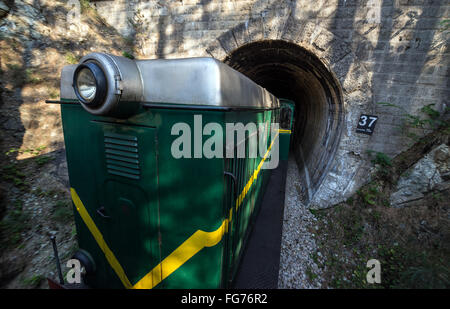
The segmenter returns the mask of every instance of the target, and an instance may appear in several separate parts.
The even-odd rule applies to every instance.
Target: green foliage
[[[440,113],[436,110],[431,107],[432,106],[435,104],[429,104],[421,108],[421,112],[428,115],[432,120],[435,120],[439,118],[440,117]]]
[[[49,98],[51,99],[55,99],[59,98],[59,91],[55,89],[51,89],[49,92]]]
[[[4,154],[8,156],[16,152],[19,152],[19,148],[11,148]]]
[[[400,274],[401,278],[398,283],[398,287],[410,288],[425,289],[448,289],[450,286],[450,272],[448,268],[442,265],[438,265],[432,264],[428,262],[423,265],[416,266],[410,267],[405,270]]]
[[[42,188],[38,187],[32,192],[36,195],[40,197],[49,197],[49,198],[53,197],[55,198],[59,196],[63,196],[65,194],[60,191],[53,189],[46,191],[45,192]]]
[[[25,70],[21,65],[15,64],[11,64],[7,63],[6,65],[11,75],[12,79],[12,81],[15,87],[19,87],[23,86],[26,82],[27,79]]]
[[[309,208],[309,210],[311,213],[312,214],[316,217],[318,218],[322,218],[324,215],[323,211],[315,209]]]
[[[18,245],[22,238],[22,234],[28,227],[28,216],[23,210],[23,202],[20,200],[15,200],[13,207],[5,216],[0,223],[0,233],[2,241],[0,243],[0,248],[5,249],[5,248]]]
[[[439,192],[432,192],[431,195],[432,198],[437,201],[444,201],[445,198],[442,193],[438,191]]]
[[[366,203],[364,204],[375,205],[376,202],[374,200],[375,196],[372,194],[371,193],[359,190],[358,189],[357,193],[363,200]]]
[[[14,163],[7,165],[2,168],[2,173],[1,175],[4,180],[11,182],[18,187],[21,188],[25,187],[27,183],[25,181],[25,175],[20,169],[20,167],[18,163]]]
[[[450,29],[450,19],[445,19],[440,22],[440,27],[441,25],[440,31],[446,31]]]
[[[133,60],[134,59],[136,58],[130,53],[125,51],[121,54],[125,57]]]
[[[310,281],[315,281],[313,280],[317,279],[318,275],[314,273],[312,269],[308,266],[306,270],[306,274]]]
[[[368,150],[369,155],[371,155],[375,154],[375,158],[370,161],[374,164],[377,164],[381,166],[386,168],[388,167],[392,167],[392,162],[391,158],[384,153],[382,152],[376,152],[372,150]]]
[[[40,157],[36,157],[34,160],[39,167],[40,165],[40,167],[45,165],[49,162],[53,160],[53,157],[49,156],[38,156]]]
[[[7,63],[6,65],[8,69],[8,70],[17,71],[21,70],[22,68],[21,66],[17,64],[13,64]]]
[[[82,13],[86,13],[91,10],[92,10],[91,6],[90,5],[90,1],[88,0],[79,0],[81,11]]]
[[[368,153],[372,158],[371,162],[375,165],[377,165],[377,172],[378,174],[382,179],[390,181],[391,179],[392,160],[389,156],[382,152],[378,152],[371,150],[367,150]]]
[[[16,64],[8,64],[10,63],[6,64],[8,70],[11,74],[13,82],[16,87],[18,87],[22,86],[27,83],[37,84],[42,82],[43,81],[43,77],[39,74],[39,71]]]
[[[382,285],[386,288],[396,288],[443,289],[450,287],[450,272],[443,260],[437,260],[426,251],[420,252],[416,252],[397,244],[389,246],[379,246],[378,253],[382,267]]]
[[[75,56],[72,52],[68,52],[65,54],[65,58],[67,62],[67,63],[72,64],[77,64],[79,61],[80,60],[79,57]]]
[[[71,222],[73,218],[73,214],[71,206],[71,203],[68,202],[64,200],[58,200],[54,206],[53,211],[52,218],[56,221],[63,223]]]
[[[380,184],[372,183],[357,192],[361,195],[374,196],[378,204],[370,207],[359,207],[355,204],[351,206],[343,203],[325,211],[325,220],[318,220],[318,233],[319,237],[316,241],[323,256],[323,270],[324,287],[343,288],[417,288],[446,289],[450,288],[450,273],[448,237],[448,218],[438,216],[446,209],[445,202],[438,208],[386,208],[379,205],[381,191]],[[381,269],[381,284],[369,284],[366,280],[366,275],[368,271],[366,264],[369,259],[376,259],[380,261]]]
[[[76,226],[74,226],[72,227],[71,236],[73,237],[77,236],[77,233]]]
[[[33,70],[29,68],[28,67],[25,71],[25,82],[28,83],[37,84],[42,82],[43,80],[41,76],[36,72]]]
[[[377,104],[389,107],[393,107],[395,108],[402,109],[402,108],[394,104],[387,102],[377,102]]]
[[[403,108],[397,105],[387,102],[377,102],[377,104],[384,106],[398,109],[402,111],[403,124],[397,125],[401,131],[409,138],[413,140],[414,142],[418,141],[419,137],[416,133],[410,131],[409,129],[421,129],[424,134],[429,130],[434,130],[440,127],[448,127],[449,123],[441,120],[441,113],[433,108],[434,104],[429,104],[423,107],[419,110],[420,114],[416,115],[410,113]]]
[[[23,281],[23,284],[26,286],[34,288],[38,287],[41,282],[44,278],[44,276],[40,275],[35,275],[29,278],[25,278]]]
[[[30,148],[23,150],[18,149],[20,148],[11,148],[4,154],[8,156],[16,152],[20,154],[27,153],[34,155],[39,155],[46,147],[47,146],[43,145],[36,148]]]
[[[314,263],[318,265],[319,264],[320,264],[318,259],[318,255],[317,251],[315,252],[310,254],[310,258],[314,261]]]

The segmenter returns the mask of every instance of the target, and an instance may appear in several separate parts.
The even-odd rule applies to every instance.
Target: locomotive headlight
[[[93,115],[113,117],[123,119],[127,118],[135,114],[139,111],[143,97],[143,79],[135,61],[128,58],[102,53],[90,53],[82,58],[77,66],[72,65],[62,72],[62,77],[66,86],[61,88],[66,97],[72,99],[77,99],[85,110]],[[71,83],[71,89],[66,89],[68,85]]]
[[[74,78],[73,82],[75,93],[78,98],[82,103],[90,106],[94,106],[98,105],[104,101],[106,95],[107,89],[107,83],[105,75],[102,69],[94,62],[87,62],[78,66],[74,73]]]
[[[77,84],[77,88],[81,97],[88,102],[92,102],[95,96],[96,92],[96,87],[95,78],[93,74],[89,69],[85,68],[84,68],[79,72],[78,76],[76,84]]]

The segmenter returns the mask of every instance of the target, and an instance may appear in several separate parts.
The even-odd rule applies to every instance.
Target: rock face
[[[0,18],[3,18],[4,17],[9,13],[10,9],[6,4],[4,1],[0,1]]]
[[[414,165],[401,175],[397,185],[396,190],[391,196],[391,205],[395,207],[403,207],[407,206],[412,202],[422,199],[426,193],[435,190],[441,191],[443,189],[447,188],[450,184],[449,178],[450,174],[450,148],[445,144],[441,144],[441,145],[433,149]]]
[[[59,99],[59,78],[61,69],[64,65],[77,63],[80,58],[92,51],[101,51],[120,55],[123,51],[127,50],[126,42],[113,28],[106,25],[93,10],[77,14],[73,13],[77,6],[71,7],[69,3],[58,1],[0,0],[0,13],[8,11],[7,15],[0,20],[0,106],[0,136],[3,140],[3,144],[6,151],[12,148],[20,148],[18,159],[25,159],[22,154],[28,154],[27,150],[45,146],[46,151],[60,151],[63,146],[62,130],[60,119],[59,106],[55,105],[45,104],[46,99]]]
[[[84,8],[83,14],[76,11],[81,9],[77,1],[33,0],[0,0],[0,163],[0,224],[0,287],[13,288],[32,287],[24,282],[32,282],[34,287],[39,284],[46,287],[45,281],[39,279],[46,276],[55,277],[54,261],[47,259],[52,253],[47,234],[58,234],[57,241],[62,253],[70,252],[77,242],[72,231],[74,221],[67,216],[67,221],[59,221],[53,216],[56,209],[70,201],[68,178],[59,105],[45,103],[46,99],[58,100],[59,96],[59,78],[61,69],[64,65],[77,63],[81,56],[93,51],[106,52],[118,55],[131,50],[130,43],[102,20],[95,11]]]

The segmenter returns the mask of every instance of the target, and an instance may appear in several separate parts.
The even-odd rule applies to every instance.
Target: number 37
[[[362,115],[358,124],[361,126],[366,126],[370,128],[374,123],[377,119],[377,117],[368,116]],[[367,126],[367,122],[369,119],[369,123]]]

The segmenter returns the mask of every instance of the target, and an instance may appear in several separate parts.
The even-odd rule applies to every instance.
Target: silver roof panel
[[[277,98],[245,76],[227,65],[213,58],[201,57],[197,58],[140,60],[135,60],[142,82],[142,96],[136,94],[143,102],[209,106],[245,108],[272,108],[279,107],[279,102]],[[76,65],[64,67],[61,74],[61,99],[76,99],[72,86],[73,75]],[[121,65],[120,70],[127,69]]]
[[[225,64],[213,58],[201,57],[203,58],[193,58],[166,60],[161,59],[153,60],[137,60],[136,62],[141,74],[144,86],[143,100],[147,102],[164,103],[234,107],[251,107],[266,108],[279,106],[278,100],[266,90],[258,85],[248,78]]]

